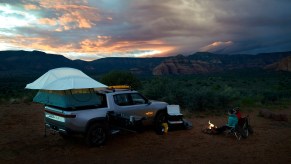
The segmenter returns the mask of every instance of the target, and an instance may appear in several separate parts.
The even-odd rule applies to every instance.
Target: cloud
[[[159,41],[133,42],[135,41],[123,41],[117,42],[112,45],[106,45],[111,40],[111,36],[97,36],[93,39],[86,39],[79,41],[81,42],[73,43],[63,40],[55,40],[55,35],[49,36],[49,35],[45,38],[41,38],[29,36],[19,35],[18,34],[17,38],[12,38],[5,36],[0,37],[0,43],[5,41],[11,43],[9,49],[39,50],[41,50],[50,53],[56,53],[61,54],[72,59],[76,59],[91,60],[98,58],[109,57],[118,57],[122,56],[135,57],[147,57],[158,54],[162,56],[166,52],[171,50],[171,47],[168,47]],[[4,47],[0,47],[2,51]]]
[[[197,0],[166,0],[168,2],[152,0],[62,0],[55,1],[46,0],[11,0],[0,4],[0,20],[6,24],[0,24],[0,41],[9,48],[13,47],[35,49],[67,55],[73,58],[90,59],[109,56],[141,56],[154,55],[159,56],[183,54],[187,55],[199,51],[209,51],[219,53],[256,53],[283,50],[290,50],[291,44],[291,1],[287,0],[274,1],[270,0]]]
[[[97,22],[101,20],[101,17],[97,8],[88,6],[82,1],[57,1],[56,3],[52,1],[43,0],[39,2],[39,6],[44,9],[45,9],[45,12],[43,12],[43,17],[39,19],[39,23],[43,25],[53,26],[55,31],[64,31],[76,29],[80,28],[81,29],[91,28],[96,25]]]
[[[0,6],[0,20],[1,24],[0,25],[0,29],[8,29],[16,27],[25,26],[31,26],[36,19],[33,15],[24,11],[18,10],[18,9],[6,4],[2,6]]]
[[[215,42],[214,42],[208,45],[201,48],[200,49],[199,51],[206,52],[212,52],[216,53],[218,52],[220,53],[226,51],[226,50],[229,46],[233,45],[233,42],[231,41],[221,42],[223,41],[217,41]]]
[[[25,7],[24,8],[27,10],[38,10],[41,8],[37,6],[32,4],[28,4],[23,6]]]

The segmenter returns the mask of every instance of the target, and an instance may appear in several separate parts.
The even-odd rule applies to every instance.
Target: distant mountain
[[[27,52],[29,51],[0,51],[0,59],[1,57],[0,64],[0,71],[21,70],[38,70],[38,71],[50,69],[57,67],[65,66],[69,67],[79,65],[76,63],[86,63],[82,61],[73,61],[66,58],[64,56],[58,55],[47,54],[43,52],[37,51]]]
[[[78,60],[71,60],[60,55],[50,54],[38,51],[0,51],[0,76],[6,75],[10,76],[23,75],[33,75],[38,76],[46,72],[51,69],[61,67],[71,67],[79,69],[88,74],[97,75],[103,74],[113,70],[123,70],[130,71],[133,73],[143,75],[150,75],[193,74],[214,72],[218,72],[226,70],[248,68],[263,68],[278,62],[284,58],[291,56],[291,52],[283,52],[269,53],[254,55],[226,55],[207,53],[202,53],[200,52],[187,56],[180,55],[172,57],[142,58],[116,57],[104,58],[89,62]]]
[[[136,74],[150,75],[152,74],[152,70],[163,61],[167,58],[138,58],[118,57],[111,57],[109,58],[104,58],[87,63],[89,65],[90,65],[91,70],[89,71],[92,71],[97,74],[100,74],[108,72],[114,70],[126,70]]]
[[[279,71],[286,71],[291,72],[291,56],[287,56],[289,57],[286,57],[277,62],[266,66],[265,68],[267,69],[271,69]]]
[[[221,62],[219,61],[210,59],[208,62],[208,60],[202,61],[204,60],[191,60],[190,57],[185,57],[181,55],[178,55],[178,56],[167,59],[163,61],[163,62],[153,69],[153,75],[168,75],[173,74],[177,75],[182,74],[188,75],[193,74],[205,73],[218,71],[222,71],[222,68],[219,67],[216,62]]]
[[[42,74],[51,69],[61,67],[71,67],[79,69],[89,74],[101,74],[106,73],[113,70],[127,70],[137,74],[152,74],[152,69],[162,62],[166,58],[104,58],[90,62],[79,60],[71,60],[61,55],[49,54],[43,52],[37,51],[28,52],[30,51],[0,51],[0,75],[11,75]]]
[[[277,62],[283,58],[288,57],[286,56],[291,56],[291,52],[285,52],[267,53],[255,55],[224,55],[220,54],[204,53],[199,52],[192,55],[185,57],[181,55],[176,56],[165,60],[160,64],[154,68],[153,73],[155,75],[164,75],[177,74],[175,75],[184,74],[197,74],[202,73],[219,72],[229,70],[247,68],[263,68],[269,65]]]

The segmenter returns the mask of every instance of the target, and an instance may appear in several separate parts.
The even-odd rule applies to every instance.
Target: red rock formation
[[[289,57],[284,58],[278,62],[275,63],[267,66],[264,68],[269,69],[273,69],[279,71],[287,71],[291,72],[291,56],[287,56]]]
[[[153,75],[171,75],[169,74],[177,75],[181,74],[185,75],[201,73],[206,73],[216,71],[222,70],[221,69],[207,62],[196,60],[190,60],[184,57],[178,56],[180,57],[173,58],[166,60],[159,65],[153,69]]]
[[[277,70],[287,71],[291,72],[291,56],[289,56],[283,59],[279,62],[278,63]]]

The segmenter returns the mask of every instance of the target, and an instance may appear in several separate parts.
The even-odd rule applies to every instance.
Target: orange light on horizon
[[[99,58],[110,57],[157,57],[166,56],[167,54],[175,49],[175,47],[168,45],[162,41],[158,40],[144,41],[122,41],[114,42],[113,38],[110,36],[97,35],[94,39],[85,39],[75,43],[71,42],[60,44],[53,38],[31,37],[23,35],[18,35],[11,37],[9,36],[0,38],[0,42],[3,41],[10,45],[8,48],[15,47],[15,49],[31,50],[36,50],[43,51],[48,53],[59,54],[63,55],[71,59],[94,60]],[[5,51],[5,47],[2,46],[1,49]]]

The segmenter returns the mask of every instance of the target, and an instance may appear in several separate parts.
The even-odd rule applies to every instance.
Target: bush
[[[235,106],[242,106],[246,107],[251,106],[269,105],[281,103],[283,101],[290,100],[291,98],[291,74],[280,74],[276,72],[261,72],[257,73],[255,72],[244,74],[239,73],[231,74],[226,73],[224,74],[185,76],[178,76],[158,77],[144,81],[143,86],[142,93],[152,99],[160,100],[168,102],[170,104],[179,104],[183,109],[187,109],[191,111],[203,111],[207,110],[211,111],[231,108]]]
[[[178,104],[182,107],[192,111],[197,110],[202,111],[216,109],[223,109],[228,107],[232,105],[234,101],[238,99],[239,93],[232,88],[227,86],[217,85],[215,84],[216,87],[204,85],[199,85],[202,83],[196,83],[192,81],[186,81],[183,79],[176,79],[168,78],[162,77],[164,78],[156,78],[151,80],[144,83],[142,93],[146,96],[158,100],[165,101],[171,104]]]
[[[279,100],[279,96],[278,93],[272,92],[265,92],[263,95],[263,99],[261,100],[262,104],[274,103]]]
[[[142,86],[140,81],[136,76],[129,72],[119,71],[112,71],[102,76],[100,81],[105,84],[109,86],[116,85],[128,85],[135,89],[140,89],[141,87]]]

